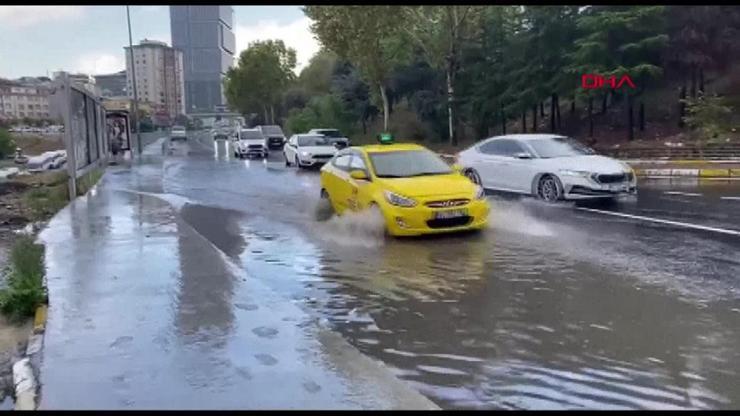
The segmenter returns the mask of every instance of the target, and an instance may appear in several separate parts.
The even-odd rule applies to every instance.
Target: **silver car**
[[[602,198],[615,199],[622,196],[635,194],[637,190],[636,178],[633,169],[627,164],[608,157],[596,155],[593,150],[568,137],[545,134],[522,134],[492,137],[477,143],[457,155],[457,162],[462,168],[463,173],[473,181],[487,189],[531,195],[548,202],[583,199]]]

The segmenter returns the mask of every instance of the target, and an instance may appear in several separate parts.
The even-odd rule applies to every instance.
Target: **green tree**
[[[457,121],[455,109],[455,86],[457,75],[463,61],[461,55],[465,43],[478,36],[481,26],[479,22],[484,10],[483,6],[455,5],[443,6],[403,6],[403,14],[407,20],[403,27],[416,46],[420,48],[426,56],[428,63],[433,67],[444,71],[446,80],[447,109],[449,140],[452,145],[457,145],[457,137],[455,133]]]
[[[354,117],[344,107],[340,99],[333,95],[330,94],[312,98],[306,106],[301,110],[293,109],[286,122],[287,129],[293,134],[302,133],[306,132],[312,128],[329,127],[338,129],[346,134],[350,135],[354,130]]]
[[[266,122],[275,123],[275,107],[280,103],[284,92],[295,79],[294,69],[296,65],[296,53],[294,49],[286,47],[282,40],[253,41],[246,50],[242,51],[236,66],[229,69],[224,80],[225,94],[229,106],[236,109],[243,114],[263,112]]]
[[[16,148],[16,144],[11,135],[8,131],[4,129],[0,129],[0,158],[5,158],[13,154]]]
[[[336,54],[326,49],[322,49],[311,58],[307,66],[303,69],[298,77],[296,84],[304,89],[309,95],[321,95],[330,93],[332,76],[337,60]]]
[[[389,105],[387,91],[388,77],[393,67],[404,60],[407,54],[407,44],[401,35],[402,28],[406,23],[397,6],[305,6],[303,11],[312,21],[311,29],[323,46],[352,63],[360,72],[362,76],[379,94],[379,100],[382,105],[384,116],[384,129],[388,131]]]

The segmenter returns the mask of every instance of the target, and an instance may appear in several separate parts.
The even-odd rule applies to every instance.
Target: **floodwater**
[[[740,237],[581,210],[572,205],[546,206],[535,201],[493,197],[490,227],[483,232],[413,239],[384,238],[375,219],[360,215],[349,218],[329,218],[319,200],[318,172],[284,167],[281,154],[272,154],[269,161],[234,159],[226,143],[212,143],[205,138],[174,145],[161,165],[141,165],[132,172],[106,176],[107,187],[159,195],[176,206],[181,219],[250,276],[327,325],[365,355],[383,362],[400,378],[441,407],[452,409],[727,409],[740,407],[740,281]],[[731,214],[740,212],[740,200],[734,208],[672,193],[669,185],[644,183],[638,201],[627,201],[607,210],[688,221],[730,229],[739,226]],[[232,322],[242,302],[236,297],[213,299],[209,288],[234,284],[219,273],[211,280],[193,278],[179,290],[180,304],[187,298],[188,312],[175,321],[186,334],[209,327],[198,316]],[[201,277],[198,260],[180,257],[182,273]],[[720,194],[740,196],[740,187],[727,185]],[[671,217],[679,203],[684,215]],[[263,328],[258,336],[270,338],[269,328]],[[215,348],[207,354],[222,354]]]

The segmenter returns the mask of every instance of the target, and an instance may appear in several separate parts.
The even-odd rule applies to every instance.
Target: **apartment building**
[[[126,90],[129,97],[133,99],[134,95],[133,84],[133,75],[135,71],[136,83],[136,93],[139,101],[150,103],[155,113],[166,114],[172,119],[185,112],[183,66],[183,55],[182,51],[169,47],[166,43],[146,39],[133,46],[133,63],[131,59],[130,47],[125,47],[126,59]]]

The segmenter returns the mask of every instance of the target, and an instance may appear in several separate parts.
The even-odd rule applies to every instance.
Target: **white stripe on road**
[[[740,197],[724,196],[719,198],[726,200],[740,200]]]
[[[676,191],[666,191],[665,194],[672,195],[678,195],[689,196],[694,197],[703,195],[700,193],[691,193]]]
[[[740,231],[734,230],[711,227],[687,223],[647,217],[622,213],[581,207],[577,207],[576,209],[585,211],[614,216],[651,222],[664,224],[687,228],[714,232],[736,236],[740,236]]]

